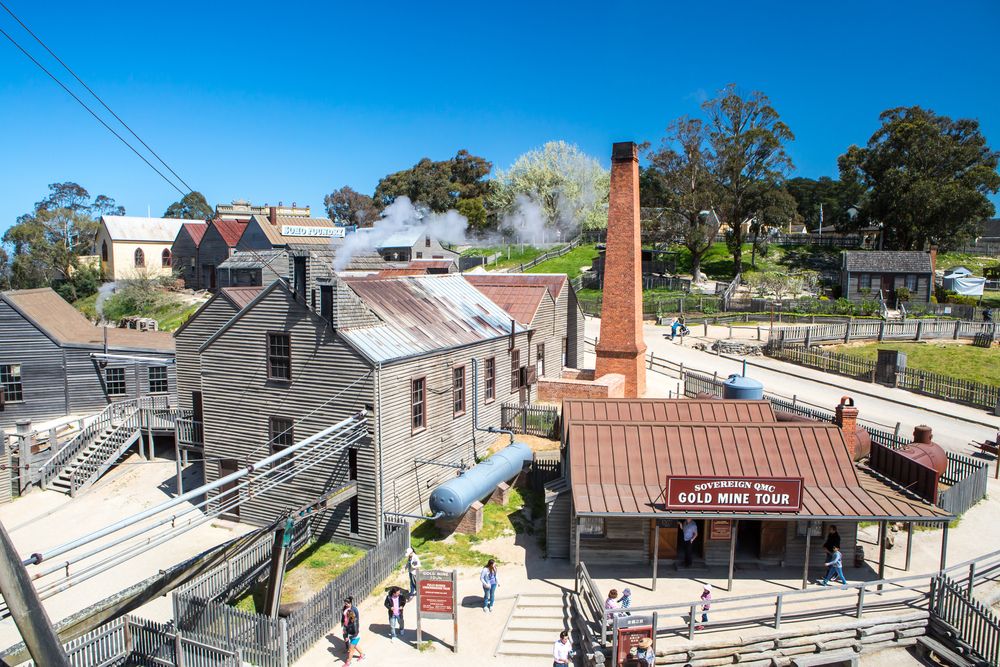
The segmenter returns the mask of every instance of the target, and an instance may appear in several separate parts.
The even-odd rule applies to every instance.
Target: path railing
[[[932,580],[930,607],[932,613],[930,633],[944,635],[990,665],[1000,665],[1000,619],[990,607],[971,597],[966,588],[961,586],[944,573]]]
[[[939,339],[974,339],[977,334],[995,332],[997,323],[960,320],[913,319],[903,321],[868,320],[856,319],[846,323],[799,326],[775,327],[770,330],[768,342],[775,344],[786,344],[800,343],[808,345],[817,343],[846,342],[861,340],[910,340],[915,341]]]
[[[560,411],[558,407],[527,404],[511,403],[506,403],[501,406],[501,428],[524,434],[547,438],[555,437],[558,432],[559,418]]]

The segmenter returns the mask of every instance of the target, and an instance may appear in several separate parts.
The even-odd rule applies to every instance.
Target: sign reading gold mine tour
[[[691,476],[668,476],[666,480],[664,496],[666,509],[685,511],[735,511],[776,513],[781,512],[797,512],[802,506],[802,478],[709,477]]]

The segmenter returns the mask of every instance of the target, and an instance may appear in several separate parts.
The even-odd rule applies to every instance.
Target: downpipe
[[[507,434],[511,440],[509,444],[513,444],[515,440],[515,434],[513,430],[503,429],[496,427],[480,427],[478,423],[478,359],[472,358],[473,394],[473,441],[474,455],[477,461],[479,458],[476,449],[476,440],[475,435],[476,431],[494,434]]]

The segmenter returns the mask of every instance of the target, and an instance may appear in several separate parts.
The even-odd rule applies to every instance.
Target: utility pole
[[[0,522],[0,590],[22,638],[35,664],[56,667],[69,667],[69,661],[45,611],[13,545],[5,528]]]
[[[819,237],[822,238],[823,224],[823,205],[822,201],[819,205]]]

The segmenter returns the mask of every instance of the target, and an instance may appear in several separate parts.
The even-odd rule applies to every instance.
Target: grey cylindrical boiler
[[[459,517],[475,502],[488,495],[497,485],[517,475],[522,469],[525,462],[533,460],[533,452],[527,444],[515,442],[477,465],[464,472],[459,476],[440,485],[432,493],[429,500],[430,509],[433,514],[441,514],[447,517]]]

